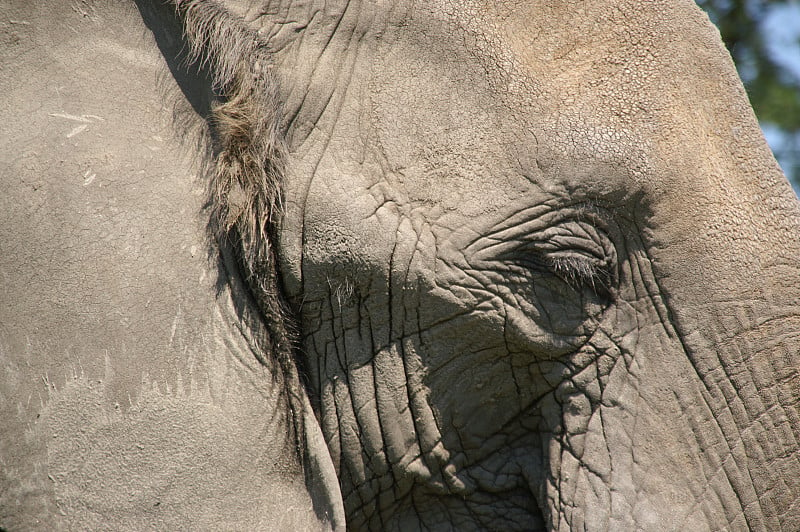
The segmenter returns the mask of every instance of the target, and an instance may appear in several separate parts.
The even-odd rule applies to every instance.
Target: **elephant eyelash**
[[[574,289],[579,291],[587,287],[596,295],[608,299],[613,299],[612,278],[608,266],[603,264],[594,257],[588,257],[578,252],[561,252],[548,254],[546,258],[548,269],[557,277]]]

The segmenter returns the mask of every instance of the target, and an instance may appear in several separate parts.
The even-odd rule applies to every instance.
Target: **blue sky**
[[[761,29],[766,37],[766,43],[768,51],[776,62],[793,74],[796,79],[800,80],[800,1],[793,0],[785,4],[770,6],[762,23]],[[780,152],[784,146],[800,146],[800,139],[789,138],[778,129],[768,124],[762,124],[762,129],[768,142],[775,152]],[[794,183],[795,193],[800,196],[800,183]],[[778,162],[787,169],[787,161],[778,158]],[[800,180],[800,176],[796,176],[796,180]]]
[[[763,23],[762,29],[768,37],[767,42],[768,50],[780,65],[794,72],[800,77],[800,44],[798,40],[800,36],[800,2],[795,1],[787,4],[770,7]]]

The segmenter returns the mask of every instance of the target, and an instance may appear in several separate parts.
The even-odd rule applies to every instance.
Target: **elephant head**
[[[693,2],[443,2],[339,3],[315,10],[294,2],[275,2],[246,14],[268,43],[287,119],[286,214],[280,225],[280,257],[285,289],[300,319],[302,362],[341,485],[348,522],[353,529],[480,528],[511,530],[740,529],[792,529],[799,526],[798,425],[798,204],[764,143],[732,64],[714,28]]]
[[[137,72],[165,72],[188,125],[208,123],[209,169],[202,174],[213,184],[204,210],[198,192],[182,182],[192,170],[173,145],[168,157],[151,159],[145,148],[131,156],[119,146],[118,167],[125,179],[102,181],[143,212],[130,218],[171,243],[210,218],[216,238],[208,246],[211,263],[165,247],[122,267],[147,287],[192,287],[155,295],[154,313],[137,284],[122,283],[101,266],[111,303],[41,273],[34,277],[63,296],[66,307],[88,302],[86,317],[134,304],[138,335],[149,328],[170,339],[107,352],[97,332],[78,341],[6,316],[0,336],[12,352],[35,332],[49,350],[66,338],[89,353],[67,360],[31,362],[31,351],[12,357],[1,391],[16,401],[2,418],[36,445],[27,452],[17,440],[1,456],[26,456],[25,466],[3,470],[14,493],[32,493],[47,483],[39,463],[49,464],[57,506],[83,519],[102,514],[103,496],[152,489],[172,497],[171,522],[141,496],[123,508],[140,523],[179,523],[181,518],[222,524],[229,515],[243,526],[274,526],[283,505],[296,520],[283,525],[317,526],[321,518],[348,529],[646,530],[793,529],[800,527],[798,372],[800,209],[759,130],[729,57],[709,21],[691,1],[473,2],[473,1],[299,2],[295,0],[135,2],[156,43],[108,47],[135,12],[106,6],[81,18],[97,16],[118,31],[98,30],[107,47],[127,61],[126,50],[146,50],[149,58],[120,73],[97,59],[118,97],[127,83],[148,87]],[[126,449],[119,427],[132,433],[130,456],[140,461],[99,462],[131,480],[81,492],[81,482],[93,475],[74,465],[66,451],[93,448],[63,429],[86,423],[91,434],[114,449]],[[23,404],[24,379],[53,369],[88,367],[36,409]],[[150,87],[127,104],[136,120],[118,125],[123,136],[147,132],[146,119],[164,115],[156,103],[167,98]],[[7,222],[25,234],[4,258],[40,256],[29,250],[30,240],[52,252],[71,251],[9,216]],[[163,199],[154,212],[125,186],[132,178]],[[213,390],[173,393],[183,377],[195,380],[197,363]],[[181,271],[217,273],[214,289],[183,282]],[[163,416],[173,416],[192,453],[183,453]],[[190,316],[169,315],[171,294],[188,290],[180,299]],[[103,225],[130,244],[134,230],[119,222]],[[136,396],[124,414],[109,407],[125,393]],[[130,159],[142,158],[151,180],[140,180]],[[102,215],[127,211],[97,206],[101,195],[86,203]],[[97,236],[87,226],[71,234],[79,243]],[[14,160],[20,176],[41,156]],[[73,280],[69,267],[37,269]],[[58,54],[25,57],[60,66]],[[35,198],[24,182],[11,198]],[[181,468],[152,471],[178,457]],[[51,113],[95,123],[88,114]],[[37,502],[31,515],[47,515],[47,504]],[[62,171],[51,159],[44,180]],[[117,243],[96,257],[117,257]],[[69,417],[83,406],[90,412],[76,421]],[[32,304],[19,305],[21,316],[32,316]],[[189,493],[197,507],[174,501]],[[25,471],[40,471],[26,489]],[[137,337],[114,329],[112,339]],[[237,452],[251,461],[238,469]]]

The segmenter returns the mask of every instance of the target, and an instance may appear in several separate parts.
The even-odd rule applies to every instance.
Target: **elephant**
[[[11,0],[2,9],[3,135],[0,341],[3,371],[0,381],[0,526],[10,530],[38,528],[358,530],[800,530],[800,206],[764,141],[736,71],[713,25],[691,0],[498,1],[88,0],[55,2]]]

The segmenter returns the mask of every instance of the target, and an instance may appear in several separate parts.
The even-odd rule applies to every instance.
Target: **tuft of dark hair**
[[[294,353],[295,336],[280,293],[276,257],[276,225],[283,211],[282,184],[285,171],[286,149],[283,135],[280,129],[281,107],[266,45],[244,21],[213,0],[169,0],[183,25],[184,37],[189,46],[188,60],[191,64],[210,73],[214,90],[219,99],[213,104],[209,120],[212,158],[209,174],[209,201],[212,231],[218,240],[233,247],[249,288],[258,306],[268,333],[257,355],[262,364],[272,367],[276,361],[281,372],[276,372],[288,396],[291,418],[298,446],[303,444],[302,412],[303,408],[302,389]]]

